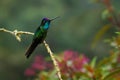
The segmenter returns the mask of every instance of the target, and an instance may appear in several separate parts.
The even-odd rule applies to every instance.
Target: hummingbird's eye
[[[42,23],[45,24],[45,20],[43,20]]]
[[[45,19],[44,21],[44,25],[46,23]]]

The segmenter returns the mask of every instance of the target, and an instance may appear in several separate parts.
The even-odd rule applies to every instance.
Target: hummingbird
[[[43,18],[40,25],[36,30],[33,36],[33,39],[31,44],[27,50],[25,54],[26,58],[29,58],[32,53],[37,46],[42,43],[43,43],[44,40],[47,34],[48,30],[50,26],[51,21],[52,21],[58,18],[59,17],[57,17],[52,19],[44,18]]]

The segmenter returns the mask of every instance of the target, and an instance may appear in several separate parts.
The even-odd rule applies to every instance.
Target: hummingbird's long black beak
[[[54,18],[49,21],[52,21],[60,17],[61,16],[58,16]]]

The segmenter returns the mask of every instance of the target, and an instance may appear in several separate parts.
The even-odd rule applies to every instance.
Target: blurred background
[[[100,59],[104,57],[109,54],[108,53],[110,48],[104,41],[104,39],[110,38],[115,34],[116,28],[112,27],[100,38],[98,42],[94,48],[91,47],[94,37],[103,26],[109,22],[103,18],[102,14],[103,12],[106,8],[104,4],[99,1],[103,1],[101,0],[0,0],[0,28],[5,28],[9,30],[13,30],[17,29],[18,30],[34,32],[39,25],[40,25],[42,18],[47,17],[51,19],[57,17],[55,16],[59,16],[61,17],[55,20],[55,21],[51,23],[51,26],[48,32],[48,34],[46,40],[49,45],[54,53],[55,54],[59,53],[66,50],[72,50],[76,51],[80,53],[83,53],[90,58],[96,56]],[[26,80],[26,78],[24,75],[24,70],[30,65],[33,58],[36,54],[40,54],[44,56],[49,56],[44,46],[45,45],[42,45],[38,46],[34,52],[34,54],[27,60],[25,57],[25,52],[28,47],[31,43],[32,39],[32,35],[22,35],[22,41],[18,42],[15,37],[10,34],[4,32],[0,32],[0,79],[3,80]],[[120,5],[119,7],[120,0],[111,0],[114,7],[116,11],[120,12]]]

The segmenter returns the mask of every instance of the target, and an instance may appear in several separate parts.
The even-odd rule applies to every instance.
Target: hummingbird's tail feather
[[[32,53],[37,46],[39,44],[36,42],[34,40],[28,49],[25,55],[27,59],[28,58],[29,58]]]

